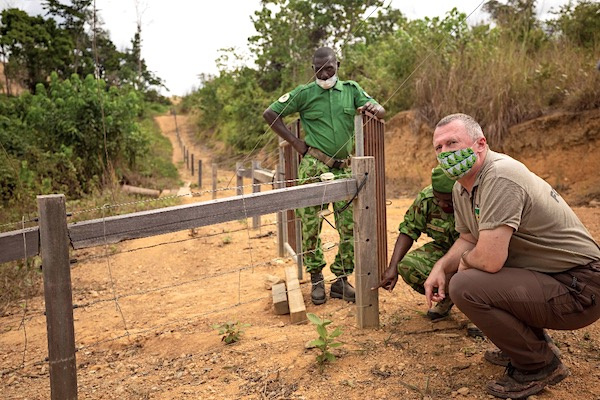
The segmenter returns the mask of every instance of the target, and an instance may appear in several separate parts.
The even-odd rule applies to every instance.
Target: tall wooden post
[[[243,163],[241,162],[236,162],[236,195],[242,195],[243,193],[243,177],[242,173],[243,167]]]
[[[354,157],[352,161],[353,175],[357,181],[358,187],[365,182],[357,196],[353,209],[354,215],[355,267],[357,321],[359,328],[370,328],[379,326],[378,290],[370,290],[379,284],[377,242],[377,203],[375,195],[376,190],[375,167],[374,157]]]
[[[212,192],[213,190],[212,198],[215,199],[217,198],[217,165],[218,164],[214,163],[212,165]]]
[[[285,247],[284,249],[285,237],[284,227],[285,225],[285,212],[281,211],[276,212],[277,220],[277,233],[278,255],[279,257],[283,257],[285,254]],[[284,177],[282,165],[282,152],[280,148],[279,155],[279,163],[276,169],[276,189],[280,189],[285,187],[282,181]]]
[[[192,152],[191,157],[191,175],[194,176],[194,172],[195,164],[194,159],[194,155]]]
[[[200,158],[198,161],[198,186],[200,190],[202,187],[202,161]]]
[[[48,350],[51,400],[68,400],[77,399],[77,382],[75,348],[72,295],[69,256],[69,240],[67,228],[65,199],[64,195],[37,196],[38,203],[40,240],[42,258],[45,302],[47,326]]]

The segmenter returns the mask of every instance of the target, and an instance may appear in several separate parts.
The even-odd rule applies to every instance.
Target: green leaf
[[[329,337],[334,338],[340,336],[343,332],[339,327],[334,330],[334,331],[329,334]]]
[[[319,317],[312,313],[307,313],[307,316],[310,321],[314,324],[316,325],[320,325],[322,324],[322,320]]]
[[[318,325],[316,328],[321,338],[327,338],[327,329],[322,325]]]

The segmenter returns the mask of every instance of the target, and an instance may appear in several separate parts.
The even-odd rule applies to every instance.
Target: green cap
[[[433,190],[440,193],[451,193],[455,181],[454,181],[447,177],[442,169],[439,165],[432,169],[432,175],[431,177]]]

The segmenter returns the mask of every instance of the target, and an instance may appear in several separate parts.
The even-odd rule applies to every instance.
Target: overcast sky
[[[96,5],[104,22],[104,28],[110,32],[111,38],[120,51],[130,46],[130,42],[135,32],[137,18],[136,3],[142,20],[142,55],[145,59],[149,70],[153,72],[164,81],[170,92],[164,92],[165,95],[184,95],[199,85],[198,75],[202,73],[214,74],[218,72],[215,61],[219,55],[218,49],[236,47],[240,53],[247,54],[247,38],[255,33],[250,17],[260,6],[260,0],[225,0],[213,1],[189,0],[96,0]],[[474,24],[484,18],[485,14],[480,11],[482,0],[422,0],[418,1],[398,0],[385,0],[385,5],[391,4],[393,8],[400,9],[409,19],[443,16],[454,7],[468,15],[475,11],[469,19],[469,23]],[[33,15],[42,13],[41,0],[0,0],[0,8],[18,7]],[[560,5],[567,3],[567,0],[538,0],[538,16],[544,18],[551,9],[557,10]],[[61,0],[65,3],[69,0]]]

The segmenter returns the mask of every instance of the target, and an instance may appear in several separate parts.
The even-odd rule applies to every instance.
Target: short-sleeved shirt
[[[332,89],[323,89],[314,82],[299,86],[282,96],[276,101],[270,105],[270,109],[284,117],[299,111],[302,126],[305,132],[305,141],[308,146],[316,148],[336,159],[343,159],[348,157],[352,152],[354,144],[354,117],[357,109],[368,102],[377,103],[355,81],[342,81],[338,80]]]
[[[399,226],[399,232],[404,234],[416,241],[423,233],[432,238],[437,245],[447,252],[457,239],[459,235],[455,228],[454,214],[445,212],[436,204],[431,184],[419,192],[413,203],[409,208],[405,214],[404,219]]]
[[[503,225],[513,228],[514,232],[509,243],[508,256],[504,266],[522,268],[549,273],[563,272],[576,266],[584,265],[600,259],[600,248],[570,207],[556,191],[545,181],[528,170],[526,166],[506,155],[488,150],[485,160],[476,178],[471,195],[460,183],[454,185],[453,198],[457,231],[461,233],[469,233],[478,239],[480,231],[494,229]]]

